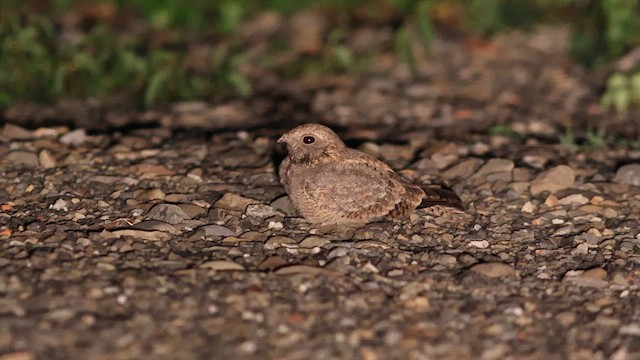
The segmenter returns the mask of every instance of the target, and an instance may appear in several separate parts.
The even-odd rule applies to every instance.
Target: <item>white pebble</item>
[[[63,211],[68,211],[67,203],[66,201],[62,199],[58,199],[55,203],[50,206],[50,210],[51,209],[58,211],[65,210]]]
[[[528,213],[533,213],[535,209],[534,208],[533,204],[529,201],[528,201],[522,206],[521,211],[521,212]]]
[[[470,241],[468,245],[483,249],[488,247],[489,246],[489,242],[485,240],[480,240],[482,241]]]
[[[122,294],[117,296],[117,300],[118,304],[123,305],[127,302],[127,296]]]

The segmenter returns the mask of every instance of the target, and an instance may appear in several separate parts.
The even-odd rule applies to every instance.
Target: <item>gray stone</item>
[[[32,167],[35,167],[39,165],[39,160],[37,155],[31,152],[25,151],[13,151],[6,156],[5,161],[10,164],[15,164],[24,165]]]
[[[78,146],[84,144],[88,139],[85,129],[76,129],[60,137],[60,142],[64,144],[69,145]]]
[[[249,217],[255,217],[261,219],[265,219],[274,216],[276,213],[275,209],[271,206],[264,204],[251,204],[247,206],[245,211],[245,215]]]
[[[204,215],[208,212],[207,211],[206,209],[200,206],[194,204],[188,203],[184,203],[186,204],[178,204],[179,207],[191,218],[196,218]]]
[[[640,186],[640,162],[635,164],[628,164],[623,166],[618,169],[613,179],[613,182],[631,185]]]
[[[209,225],[203,226],[197,229],[204,231],[203,232],[208,236],[219,236],[224,237],[233,236],[237,235],[234,232],[223,226],[219,225],[211,224],[213,225]]]
[[[290,200],[288,196],[283,196],[271,202],[271,206],[275,209],[280,211],[284,213],[288,216],[295,216],[297,215],[297,211]]]
[[[171,204],[158,204],[151,209],[147,215],[145,219],[152,220],[157,220],[165,222],[173,225],[178,224],[186,220],[191,218],[184,210],[177,205]]]
[[[136,224],[132,228],[134,229],[148,231],[158,231],[165,232],[173,234],[178,234],[181,232],[172,225],[163,221],[155,220],[146,220]]]
[[[511,172],[514,168],[514,162],[508,159],[501,159],[498,158],[494,159],[490,159],[475,172],[470,178],[481,178],[491,174],[503,172]]]
[[[474,173],[481,165],[483,162],[483,160],[476,158],[467,158],[453,165],[441,173],[444,179],[452,179],[460,177],[463,178],[467,177]]]
[[[63,199],[59,198],[61,199],[57,199],[55,203],[50,206],[50,209],[58,211],[68,211],[68,206],[67,202]]]

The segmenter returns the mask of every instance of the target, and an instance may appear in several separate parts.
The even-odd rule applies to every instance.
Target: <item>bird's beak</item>
[[[282,136],[276,141],[279,143],[286,143],[286,140],[284,136]]]

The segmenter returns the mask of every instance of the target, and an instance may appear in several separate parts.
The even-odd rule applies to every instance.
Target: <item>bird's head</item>
[[[316,163],[321,161],[326,158],[330,158],[339,154],[347,149],[347,147],[337,134],[327,127],[319,124],[306,124],[297,127],[287,132],[278,139],[278,143],[286,143],[289,155],[292,162],[301,163]]]

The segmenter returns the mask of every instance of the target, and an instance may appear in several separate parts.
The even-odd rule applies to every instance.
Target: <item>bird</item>
[[[279,170],[280,181],[294,206],[306,220],[313,224],[359,226],[372,222],[389,219],[404,219],[416,208],[435,207],[442,207],[456,211],[463,211],[462,202],[454,192],[443,188],[423,187],[412,183],[394,171],[390,166],[378,159],[355,149],[349,148],[335,132],[321,124],[309,123],[294,128],[282,135],[276,142],[286,144],[287,155],[280,165]]]

